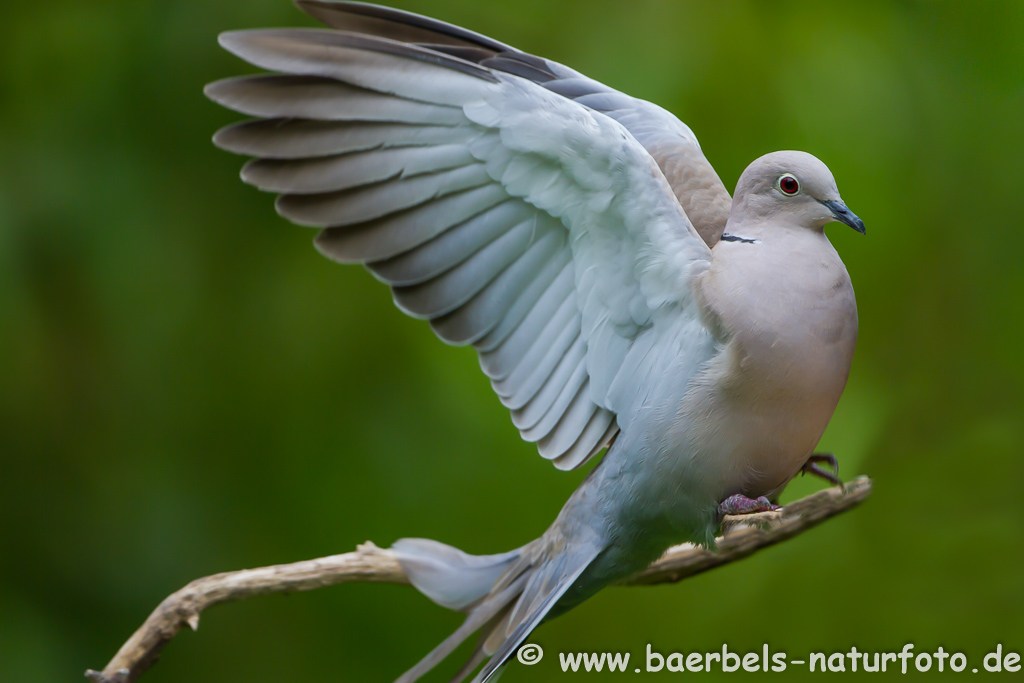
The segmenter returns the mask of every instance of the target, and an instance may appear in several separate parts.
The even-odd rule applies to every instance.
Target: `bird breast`
[[[849,276],[838,256],[823,234],[806,231],[789,239],[718,243],[712,265],[700,285],[700,300],[709,326],[723,342],[721,350],[693,383],[680,407],[680,421],[700,458],[718,465],[702,474],[720,482],[720,494],[763,495],[775,490],[791,478],[816,446],[834,410],[848,377],[857,331],[856,305]]]

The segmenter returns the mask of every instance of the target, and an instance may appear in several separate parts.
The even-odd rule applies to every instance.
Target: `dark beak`
[[[861,234],[865,234],[866,230],[863,221],[851,211],[848,208],[843,202],[839,200],[823,201],[819,200],[822,204],[830,210],[835,220],[849,226]]]

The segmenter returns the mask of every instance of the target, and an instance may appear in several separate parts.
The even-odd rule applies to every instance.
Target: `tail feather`
[[[598,546],[589,546],[586,552],[574,558],[575,562],[566,562],[565,566],[574,568],[571,572],[560,577],[537,608],[529,613],[527,617],[504,642],[474,679],[472,683],[485,683],[496,680],[507,662],[558,601],[603,549]]]
[[[504,612],[485,636],[482,642],[482,650],[485,655],[492,656],[500,647],[504,642],[508,635],[513,629],[509,628],[515,607],[519,602],[517,601]]]
[[[472,610],[462,625],[419,662],[397,679],[394,683],[412,683],[433,668],[450,654],[471,635],[487,623],[521,591],[526,577],[521,577],[499,594],[488,599]]]
[[[481,643],[474,651],[472,655],[452,678],[448,683],[462,683],[488,656]]]
[[[462,625],[418,663],[397,679],[395,683],[413,683],[450,654],[474,632],[480,630],[480,639],[471,657],[452,679],[452,683],[459,683],[471,674],[487,656],[494,655],[473,681],[477,683],[495,680],[508,660],[601,551],[600,545],[585,544],[568,553],[563,542],[555,544],[561,550],[551,558],[551,540],[546,535],[531,544],[505,554],[486,556],[472,556],[450,546],[426,539],[402,539],[394,544],[393,549],[412,584],[425,595],[440,605],[469,613]]]
[[[488,657],[492,656],[504,640],[504,627],[512,610],[514,603],[495,616],[490,622],[481,628],[477,644],[471,656],[448,683],[461,683],[473,673]],[[498,642],[493,642],[500,635]]]
[[[561,556],[546,563],[533,572],[527,584],[524,588],[509,616],[503,635],[503,639],[508,636],[539,607],[555,583],[564,577],[561,576],[567,559]]]
[[[439,605],[458,611],[466,611],[494,590],[496,582],[520,556],[520,549],[497,555],[473,556],[453,547],[433,540],[409,538],[396,541],[392,547],[404,571],[415,588]]]

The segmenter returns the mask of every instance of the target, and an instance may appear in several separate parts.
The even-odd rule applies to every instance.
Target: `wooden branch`
[[[672,547],[646,570],[624,581],[619,585],[650,585],[675,582],[744,558],[759,550],[789,539],[840,513],[850,510],[868,497],[872,489],[871,479],[860,477],[842,487],[838,486],[823,490],[788,504],[778,511],[725,517],[722,524],[722,535],[716,539],[716,547],[714,551],[687,544]]]
[[[198,627],[200,613],[210,606],[259,595],[309,590],[350,582],[410,584],[393,552],[366,542],[353,552],[300,562],[217,574],[195,580],[165,599],[122,647],[101,673],[89,669],[85,675],[94,683],[132,683],[157,660],[161,650],[186,625],[195,631]],[[645,571],[624,581],[620,585],[648,585],[675,582],[748,556],[761,549],[786,540],[856,506],[871,494],[871,480],[859,477],[849,484],[820,491],[787,505],[779,511],[725,517],[715,551],[685,544],[671,548]]]

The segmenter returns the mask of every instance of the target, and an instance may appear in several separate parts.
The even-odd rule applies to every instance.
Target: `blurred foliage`
[[[361,269],[336,267],[310,249],[310,235],[274,216],[271,199],[237,181],[241,160],[212,148],[211,132],[237,117],[203,99],[202,85],[248,69],[216,46],[217,32],[244,27],[313,24],[284,0],[58,0],[46,3],[3,3],[0,13],[0,681],[76,681],[86,667],[100,668],[162,597],[199,575],[342,552],[369,538],[383,546],[406,534],[437,538],[475,552],[499,552],[526,542],[546,528],[582,474],[558,474],[519,438],[467,349],[448,349],[390,305],[388,292]],[[560,62],[675,112],[694,129],[729,188],[750,159],[774,149],[805,149],[828,162],[850,207],[867,221],[866,239],[836,224],[828,230],[853,276],[861,310],[861,338],[849,387],[821,447],[838,453],[846,475],[872,474],[877,492],[861,509],[758,556],[673,587],[607,590],[535,634],[551,658],[530,670],[513,664],[504,681],[559,680],[558,650],[674,651],[759,650],[762,642],[791,653],[942,647],[967,653],[975,663],[997,644],[1024,651],[1024,548],[1022,383],[1024,379],[1021,170],[1024,146],[1024,3],[820,3],[405,0],[399,6],[451,21]],[[181,635],[143,681],[389,681],[441,640],[460,620],[406,587],[349,585],[313,593],[256,599],[205,614],[200,635]],[[820,484],[799,479],[786,496],[804,495]],[[428,680],[444,681],[460,662],[449,661]]]

